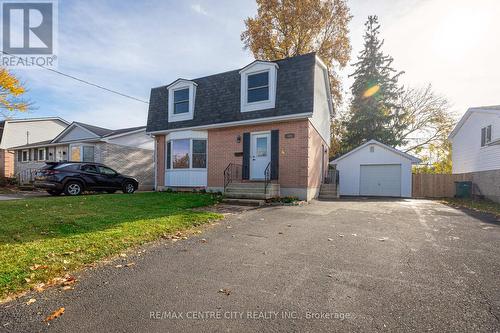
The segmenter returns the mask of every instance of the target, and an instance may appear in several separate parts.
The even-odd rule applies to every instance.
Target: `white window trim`
[[[95,145],[83,144],[73,144],[75,145],[70,145],[68,151],[69,149],[69,153],[68,153],[71,159],[71,153],[73,148],[79,148],[80,152],[80,160],[78,161],[72,161],[75,162],[84,162],[83,159],[83,148],[86,147],[93,147],[94,149],[94,161],[87,161],[85,162],[91,163],[95,163],[97,162],[95,158],[95,149],[96,149]]]
[[[23,163],[29,162],[30,152],[29,150],[22,150],[21,153],[21,162],[25,162]],[[26,155],[27,159],[24,159],[24,152],[26,152]]]
[[[47,159],[46,152],[46,148],[38,148],[37,151],[37,155],[38,161],[46,161]],[[43,159],[40,159],[40,151],[44,152],[43,153]]]
[[[275,108],[277,79],[277,74],[278,64],[270,62],[257,61],[244,68],[239,72],[241,77],[240,82],[241,112],[248,112]],[[249,75],[261,73],[266,71],[269,72],[269,99],[265,101],[262,101],[247,103],[248,96],[248,77]]]
[[[194,115],[195,100],[196,92],[196,88],[197,84],[195,82],[182,79],[179,79],[167,87],[168,89],[168,121],[171,122],[183,121],[188,120],[192,120]],[[187,87],[189,90],[189,94],[188,113],[174,114],[174,92],[178,90],[186,89]]]
[[[178,171],[183,171],[208,170],[208,138],[198,138],[194,137],[192,138],[173,138],[165,142],[165,169],[167,172]],[[173,168],[173,142],[178,140],[189,140],[189,168]],[[206,168],[193,168],[193,140],[204,140],[206,143]],[[169,141],[171,144],[171,149],[170,164],[168,169],[167,167],[168,155],[168,151],[167,147]]]

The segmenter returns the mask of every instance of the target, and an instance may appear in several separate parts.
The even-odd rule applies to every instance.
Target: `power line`
[[[149,104],[148,102],[130,95],[125,94],[112,89],[107,88],[103,86],[81,79],[72,75],[68,74],[62,72],[39,64],[34,64],[36,63],[32,62],[32,65],[34,65],[44,69],[52,72],[66,77],[80,82],[109,92],[112,93],[119,95],[123,97],[127,98],[147,104]],[[18,58],[22,60],[24,60],[24,59],[16,55],[11,54],[2,50],[1,52],[6,55],[12,56]]]

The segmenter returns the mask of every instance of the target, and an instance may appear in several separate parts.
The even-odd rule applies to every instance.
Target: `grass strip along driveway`
[[[451,198],[447,198],[443,201],[456,208],[457,207],[465,208],[476,211],[485,213],[489,213],[500,217],[500,204],[489,200],[477,200],[467,199]]]
[[[10,294],[38,286],[55,278],[111,255],[116,254],[129,247],[153,240],[164,234],[200,225],[220,217],[218,214],[191,210],[191,208],[206,206],[215,203],[216,199],[208,194],[139,193],[132,195],[93,195],[74,197],[56,197],[0,202],[0,299]]]

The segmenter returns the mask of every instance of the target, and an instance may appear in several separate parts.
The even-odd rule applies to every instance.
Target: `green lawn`
[[[214,204],[215,200],[210,194],[176,193],[137,193],[133,195],[89,195],[77,197],[54,197],[0,202],[0,299],[11,293],[23,291],[39,283],[43,283],[111,255],[116,254],[129,247],[153,240],[166,233],[170,233],[200,225],[214,219],[220,218],[219,214],[190,210],[193,208]]]
[[[478,200],[466,199],[452,198],[448,198],[443,200],[451,206],[467,208],[472,210],[489,213],[500,216],[500,204],[487,200]]]

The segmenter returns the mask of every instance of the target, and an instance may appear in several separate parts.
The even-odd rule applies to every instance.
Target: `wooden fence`
[[[412,174],[412,197],[418,197],[422,198],[426,197],[430,198],[451,197],[455,196],[455,181],[472,181],[472,174],[468,173],[463,174]]]

